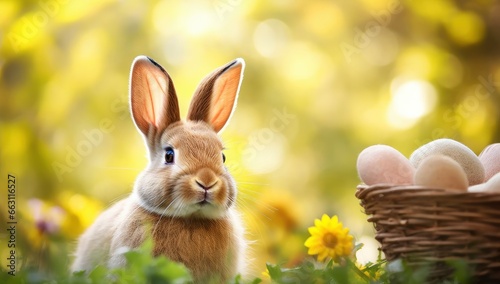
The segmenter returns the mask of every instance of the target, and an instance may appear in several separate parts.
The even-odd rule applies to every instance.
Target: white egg
[[[485,191],[490,192],[500,192],[500,173],[498,173],[492,177],[486,182],[485,187],[486,188]]]

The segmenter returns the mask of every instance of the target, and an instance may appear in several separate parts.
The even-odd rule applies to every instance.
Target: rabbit
[[[172,80],[167,72],[151,58],[139,55],[132,64],[130,78],[130,104],[133,121],[144,139],[148,152],[149,162],[145,170],[138,175],[131,194],[102,213],[79,239],[71,271],[89,271],[99,263],[112,268],[124,266],[127,262],[122,252],[139,247],[149,235],[153,238],[153,256],[164,255],[170,259],[184,264],[190,271],[195,282],[227,282],[239,274],[245,274],[247,243],[241,218],[235,207],[237,192],[235,182],[224,165],[223,144],[217,134],[222,130],[234,112],[245,66],[244,59],[237,59],[215,70],[200,83],[191,101],[186,122],[180,119],[178,101]]]

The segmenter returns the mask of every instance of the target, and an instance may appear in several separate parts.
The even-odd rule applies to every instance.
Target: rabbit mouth
[[[205,199],[197,203],[199,205],[202,207],[207,205],[211,205],[211,203],[207,200]]]
[[[201,207],[210,206],[215,206],[212,194],[211,194],[207,192],[203,192],[205,193],[201,196],[200,197],[199,201],[195,203],[197,205]]]
[[[195,207],[192,207],[192,213],[188,214],[189,216],[201,218],[217,219],[223,217],[225,214],[225,209],[212,202],[207,198],[195,203]]]

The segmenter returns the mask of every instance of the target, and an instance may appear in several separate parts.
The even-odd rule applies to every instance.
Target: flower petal
[[[328,253],[325,249],[325,251],[322,251],[318,256],[318,261],[322,262],[323,261],[325,260],[328,255]]]
[[[309,248],[308,253],[309,255],[313,255],[323,253],[325,251],[323,247],[319,246],[314,246]]]
[[[304,245],[307,247],[311,247],[313,245],[318,245],[322,243],[315,237],[310,237],[305,241]]]
[[[308,230],[311,235],[316,235],[320,234],[320,232],[319,228],[315,227],[309,227]]]

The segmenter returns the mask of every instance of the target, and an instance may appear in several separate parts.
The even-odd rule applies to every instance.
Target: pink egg
[[[360,179],[367,185],[382,184],[382,183],[400,185],[411,184],[412,182],[415,169],[411,164],[407,158],[394,148],[386,145],[374,145],[363,150],[359,155],[357,161],[357,168]]]
[[[487,181],[491,178],[496,174],[500,172],[500,143],[496,143],[488,146],[483,150],[479,156],[479,159],[483,165],[485,172],[485,181]]]

